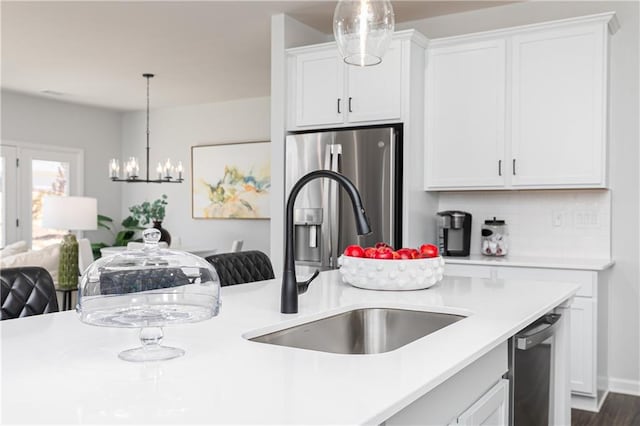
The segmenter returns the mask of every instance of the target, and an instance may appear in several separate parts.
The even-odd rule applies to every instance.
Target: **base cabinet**
[[[580,288],[573,300],[571,307],[570,340],[571,350],[570,361],[570,384],[572,393],[596,399],[598,392],[597,384],[598,370],[597,348],[598,344],[598,300],[599,286],[604,285],[605,280],[601,280],[597,271],[518,267],[448,264],[445,273],[449,276],[458,276],[462,281],[471,278],[486,278],[495,280],[509,279],[532,280],[531,285],[535,285],[535,281],[548,281],[567,282],[579,284]]]
[[[509,418],[509,380],[502,379],[463,413],[458,417],[456,422],[451,424],[469,426],[507,425]]]
[[[507,342],[504,342],[444,382],[410,404],[390,418],[385,421],[385,426],[398,425],[412,426],[417,425],[508,425],[509,394],[508,390],[509,382],[501,377],[508,371],[508,357]]]
[[[596,342],[594,331],[595,330],[596,310],[595,302],[592,298],[576,297],[571,307],[571,328],[570,326],[571,361],[570,380],[572,392],[595,396],[597,392],[596,385],[596,371],[595,360],[593,354],[595,350]]]

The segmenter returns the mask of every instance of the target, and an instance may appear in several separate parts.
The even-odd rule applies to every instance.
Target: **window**
[[[67,180],[69,175],[70,163],[68,162],[31,159],[31,191],[32,195],[31,200],[31,244],[33,249],[39,249],[52,243],[60,241],[63,236],[66,232],[65,230],[55,230],[47,229],[42,227],[42,203],[44,196],[50,195],[65,196],[69,196],[69,186]]]
[[[42,228],[41,208],[44,195],[79,195],[82,191],[81,165],[83,157],[83,151],[58,147],[18,144],[14,146],[3,144],[2,149],[1,174],[0,221],[2,228],[2,246],[18,240],[25,240],[34,249],[39,249],[47,245],[60,241],[66,230],[54,230]]]

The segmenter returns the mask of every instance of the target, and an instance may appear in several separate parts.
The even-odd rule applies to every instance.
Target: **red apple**
[[[386,247],[389,248],[393,249],[390,245],[384,242],[378,242],[375,244],[375,248],[377,249]]]
[[[413,249],[404,248],[397,250],[398,255],[400,259],[413,259],[412,251]]]
[[[389,246],[383,246],[375,249],[379,252],[393,252],[393,249]]]
[[[350,245],[345,248],[344,253],[345,256],[354,257],[364,257],[365,253],[364,249],[358,245]]]
[[[437,257],[439,254],[438,247],[432,244],[422,244],[419,249],[421,257],[430,258]]]
[[[391,250],[382,250],[378,249],[375,253],[375,259],[384,259],[389,260],[393,259],[393,251]]]
[[[377,249],[376,249],[372,247],[369,247],[364,249],[364,257],[367,258],[375,258],[376,252],[377,254]]]

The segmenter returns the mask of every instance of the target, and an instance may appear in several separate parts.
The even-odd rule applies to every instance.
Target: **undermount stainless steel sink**
[[[459,315],[391,308],[364,308],[349,311],[255,337],[248,339],[257,342],[341,354],[377,354],[394,350],[465,318]]]

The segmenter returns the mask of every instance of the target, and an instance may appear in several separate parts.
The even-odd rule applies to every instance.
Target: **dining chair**
[[[227,253],[215,254],[204,258],[213,265],[217,272],[221,286],[227,286],[271,279],[275,278],[271,262],[268,256],[264,253],[260,251],[244,251],[242,252]]]
[[[59,310],[54,282],[48,271],[42,267],[30,266],[0,269],[1,305],[1,320],[18,318],[47,313],[58,312]]]
[[[243,240],[235,240],[232,242],[232,246],[230,252],[237,252],[241,251],[243,244]]]
[[[79,238],[78,241],[78,255],[79,271],[82,275],[94,260],[93,253],[91,246],[90,240],[86,238]]]

